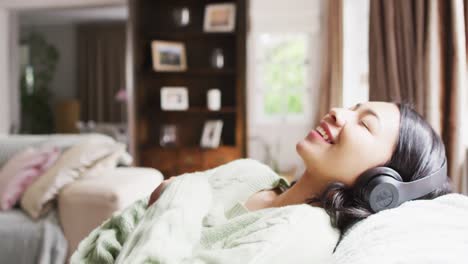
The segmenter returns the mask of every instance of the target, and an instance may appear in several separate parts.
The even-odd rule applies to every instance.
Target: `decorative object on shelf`
[[[173,12],[173,17],[175,24],[179,27],[184,27],[190,24],[190,11],[188,7],[177,7],[179,8],[175,8]]]
[[[172,124],[165,124],[167,125],[162,125],[160,129],[160,138],[159,142],[161,147],[173,147],[177,146],[177,126]]]
[[[204,32],[230,32],[234,31],[235,27],[235,21],[236,7],[234,3],[224,3],[220,4],[210,4],[205,7],[204,26]]]
[[[213,111],[217,111],[221,109],[221,91],[218,89],[209,89],[207,93],[207,107],[208,109]]]
[[[204,125],[201,141],[200,146],[206,148],[216,148],[220,145],[220,141],[222,132],[223,122],[222,120],[207,120]]]
[[[189,106],[188,97],[188,89],[185,87],[162,87],[161,90],[160,94],[161,100],[161,109],[164,110],[187,110]]]
[[[180,42],[175,42],[155,40],[151,42],[153,66],[154,71],[185,71],[187,67],[186,64],[186,56],[185,47],[184,43]]]
[[[214,68],[218,69],[222,69],[224,66],[224,57],[223,50],[219,48],[215,48],[217,49],[214,49],[211,55],[211,66]]]

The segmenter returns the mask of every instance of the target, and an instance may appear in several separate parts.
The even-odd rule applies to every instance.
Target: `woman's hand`
[[[176,178],[173,176],[168,179],[163,181],[152,193],[149,200],[148,205],[149,208],[160,196],[169,183],[170,183]]]

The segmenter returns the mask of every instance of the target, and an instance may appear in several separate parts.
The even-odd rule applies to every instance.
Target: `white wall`
[[[368,43],[369,37],[369,0],[355,0],[351,1],[343,1],[343,38],[346,42],[343,46],[343,106],[348,107],[360,102],[368,101],[369,97],[368,73],[369,73],[368,65],[369,53]]]
[[[71,24],[67,24],[63,25],[53,25],[31,26],[23,26],[21,29],[21,36],[22,38],[31,32],[36,32],[42,35],[48,43],[54,46],[58,50],[59,58],[54,76],[50,86],[50,90],[53,95],[53,102],[59,101],[62,99],[75,98],[77,95],[76,82],[76,26]]]
[[[264,160],[264,152],[260,143],[253,138],[261,138],[271,146],[278,146],[273,153],[279,161],[280,170],[287,171],[295,165],[298,169],[296,173],[303,173],[303,165],[302,161],[296,152],[296,143],[305,137],[308,132],[315,124],[314,118],[318,108],[318,92],[320,72],[320,47],[322,14],[321,1],[317,0],[312,1],[308,0],[251,0],[249,7],[249,30],[247,38],[247,112],[248,134],[248,156],[255,159]],[[308,95],[310,107],[309,119],[298,122],[282,123],[267,123],[257,122],[254,110],[257,103],[254,71],[255,61],[255,45],[253,36],[258,33],[285,32],[299,32],[305,32],[309,34],[311,58],[308,76],[310,84]]]
[[[9,131],[18,131],[20,126],[20,85],[19,81],[20,76],[19,69],[19,61],[20,63],[19,54],[19,45],[18,47],[19,40],[19,15],[15,12],[10,12],[10,47],[9,45],[10,65],[9,69],[10,75],[10,113],[11,121],[10,125],[13,129]]]
[[[17,28],[18,30],[18,22],[16,12],[8,11],[0,8],[0,134],[8,134],[13,126],[17,127],[19,118],[18,102],[19,98],[18,83],[17,84],[18,76],[17,64],[18,58],[18,49],[16,44],[18,39]]]
[[[0,134],[6,134],[9,132],[10,120],[10,106],[8,102],[10,98],[9,84],[8,79],[8,38],[0,37]],[[9,29],[9,13],[5,10],[0,10],[0,32],[3,36],[8,35]]]

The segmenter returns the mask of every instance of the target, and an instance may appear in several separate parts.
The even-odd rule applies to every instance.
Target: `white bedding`
[[[374,215],[359,223],[348,232],[338,246],[334,255],[334,263],[358,264],[375,263],[383,264],[394,263],[428,264],[433,263],[468,263],[468,197],[460,194],[449,194],[433,200],[422,200],[408,202],[395,209],[386,210]]]

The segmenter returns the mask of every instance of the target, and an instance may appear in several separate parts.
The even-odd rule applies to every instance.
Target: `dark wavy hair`
[[[443,142],[430,125],[407,103],[396,103],[400,111],[400,125],[397,143],[391,158],[384,166],[389,167],[397,171],[405,182],[410,182],[424,177],[438,170],[442,165],[445,159],[445,150]],[[347,186],[340,182],[336,182],[327,186],[320,196],[309,199],[308,203],[322,206],[331,217],[332,225],[336,227],[343,233],[354,224],[374,213],[367,203],[353,195],[353,187]],[[451,192],[451,184],[447,178],[447,182],[440,188],[418,199],[432,199]]]

